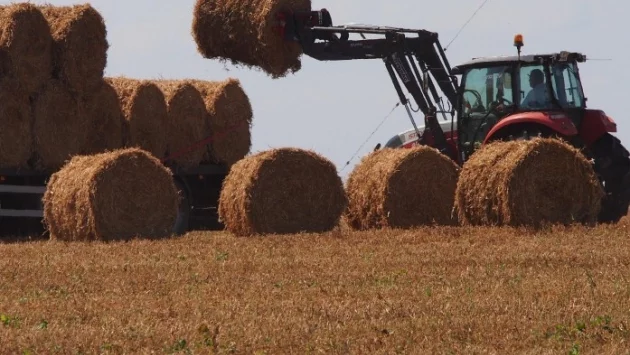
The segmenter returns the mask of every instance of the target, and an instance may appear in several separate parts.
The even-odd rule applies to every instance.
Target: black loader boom
[[[437,33],[427,31],[401,28],[363,25],[351,25],[333,26],[331,17],[328,11],[324,9],[319,11],[280,13],[279,17],[281,34],[285,40],[298,42],[306,55],[320,61],[336,61],[370,59],[379,59],[383,60],[401,102],[405,107],[421,144],[432,145],[446,155],[457,161],[457,155],[453,146],[449,145],[444,132],[437,119],[437,114],[442,114],[445,120],[449,120],[445,114],[450,114],[452,120],[457,100],[457,79],[451,72],[450,65],[439,42]],[[401,86],[401,81],[424,115],[426,129],[421,136],[413,117],[412,110]],[[444,103],[437,90],[438,87],[447,98],[450,110],[445,110]],[[350,39],[350,35],[359,35],[361,39]],[[367,39],[364,35],[371,35],[379,37]]]

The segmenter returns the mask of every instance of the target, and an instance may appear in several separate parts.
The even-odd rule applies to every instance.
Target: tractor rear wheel
[[[628,209],[630,201],[630,154],[617,138],[606,132],[591,148],[592,157],[595,162],[595,169],[603,185],[606,195],[602,202],[602,209],[599,219],[600,223],[615,223],[628,214]]]

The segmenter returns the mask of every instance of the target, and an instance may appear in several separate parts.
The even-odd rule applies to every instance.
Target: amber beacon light
[[[514,46],[517,47],[518,54],[520,60],[521,48],[523,46],[524,46],[523,38],[522,34],[516,34],[514,37]]]

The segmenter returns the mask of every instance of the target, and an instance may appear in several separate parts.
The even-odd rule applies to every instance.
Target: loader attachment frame
[[[359,25],[333,26],[330,14],[325,9],[318,11],[278,14],[280,34],[288,41],[294,41],[299,43],[305,55],[320,61],[335,61],[381,59],[384,63],[400,101],[405,107],[418,136],[420,144],[428,144],[427,132],[432,135],[431,145],[454,160],[458,160],[456,152],[448,143],[444,132],[437,119],[437,115],[441,114],[445,120],[449,120],[446,115],[450,113],[452,122],[454,115],[454,107],[457,107],[457,78],[452,74],[450,65],[440,44],[437,33],[421,30],[390,27]],[[411,109],[408,101],[402,89],[402,84],[413,97],[419,110],[423,112],[426,130],[421,135],[411,113],[416,110]],[[438,87],[448,100],[449,110],[445,109],[443,100],[437,91]],[[367,39],[364,35],[375,35],[381,38]],[[359,35],[362,39],[350,39],[350,35]]]

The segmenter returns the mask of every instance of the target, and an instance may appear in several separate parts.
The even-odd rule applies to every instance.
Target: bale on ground
[[[70,241],[103,240],[126,240],[137,237],[154,238],[169,236],[175,223],[178,207],[178,194],[170,171],[150,154],[137,148],[128,148],[100,154],[74,157],[61,169],[52,175],[43,199],[44,205],[44,220],[50,232],[50,239]]]
[[[82,154],[100,153],[119,149],[123,147],[123,114],[116,90],[107,81],[102,80],[100,85],[94,93],[87,97],[80,97],[80,113],[83,119],[89,122],[88,131],[84,133],[87,135],[84,148],[82,150]]]
[[[52,74],[52,49],[53,41],[49,25],[42,13],[35,5],[28,3],[17,3],[8,5],[0,6],[0,45],[2,74],[10,76],[20,84],[22,90],[30,94],[37,92],[44,86]]]
[[[248,67],[257,66],[266,72],[274,78],[282,77],[289,73],[298,71],[301,67],[300,57],[302,53],[301,47],[297,43],[285,41],[273,28],[277,25],[276,14],[283,11],[311,11],[311,0],[197,0],[194,9],[194,17],[192,27],[192,33],[200,54],[204,57],[210,59],[218,58],[223,61],[229,61],[234,64]]]
[[[172,161],[184,168],[188,168],[196,166],[200,164],[205,156],[206,148],[202,147],[190,148],[200,141],[201,141],[209,135],[206,125],[207,118],[207,114],[203,98],[199,92],[191,82],[187,80],[157,80],[156,83],[165,97],[167,108],[167,123],[164,127],[167,132],[167,142],[168,156],[173,157]]]
[[[528,141],[497,142],[482,147],[467,161],[462,170],[456,192],[456,210],[463,225],[531,226],[536,227],[546,224],[596,223],[599,212],[603,191],[591,164],[580,151],[561,140],[548,138],[538,138]]]
[[[67,6],[41,5],[40,8],[47,20],[52,31],[54,43],[53,50],[54,76],[66,83],[74,93],[85,93],[97,90],[104,73],[107,62],[107,51],[109,47],[105,23],[100,13],[89,4]]]
[[[281,148],[266,151],[249,156],[234,164],[225,180],[220,194],[218,210],[220,220],[231,233],[241,236],[261,234],[291,234],[303,232],[314,233],[331,231],[338,225],[347,201],[341,179],[338,175],[335,167],[329,160],[311,151],[294,148]]]
[[[32,129],[32,118],[29,99],[28,95],[18,89],[19,85],[15,80],[4,79],[0,81],[0,168],[26,168],[33,152]]]
[[[230,78],[223,81],[215,82],[198,80],[193,82],[203,97],[208,115],[208,131],[215,137],[209,145],[209,160],[214,163],[220,163],[230,166],[247,155],[251,148],[251,125],[253,114],[252,107],[248,97],[241,86],[240,81],[236,79]]]
[[[458,222],[452,215],[454,196],[459,170],[458,166],[450,159],[435,149],[427,146],[419,146],[411,149],[383,149],[371,153],[360,162],[349,175],[346,187],[349,202],[345,215],[349,226],[354,229],[361,230],[385,228],[411,228],[426,225],[453,225]]]
[[[90,126],[89,121],[79,113],[79,103],[77,97],[71,93],[61,81],[51,79],[42,92],[36,97],[33,108],[34,114],[34,146],[39,158],[39,167],[45,169],[57,169],[63,165],[67,159],[76,154],[80,154],[85,145],[86,135]]]
[[[151,81],[119,77],[105,78],[116,91],[119,99],[124,118],[123,131],[123,139],[125,147],[137,147],[147,151],[158,158],[164,158],[167,150],[167,145],[166,141],[167,131],[165,127],[167,123],[167,107],[164,95],[158,86]]]

